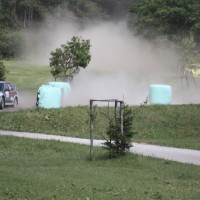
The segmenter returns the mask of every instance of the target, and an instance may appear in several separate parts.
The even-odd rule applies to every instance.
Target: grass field
[[[200,167],[192,165],[173,162],[130,154],[124,157],[116,159],[108,159],[107,153],[101,148],[95,148],[95,161],[89,161],[89,147],[87,146],[53,141],[43,141],[3,136],[0,136],[0,200],[73,200],[77,199],[82,200],[103,199],[136,200],[155,199],[160,200],[183,199],[183,200],[200,199]]]
[[[132,138],[134,142],[150,143],[168,146],[187,148],[196,149],[200,150],[200,105],[174,105],[172,106],[144,106],[141,111],[136,114],[133,123],[133,130],[138,133]],[[0,125],[1,129],[8,130],[22,131],[43,133],[76,137],[89,138],[90,127],[89,124],[89,106],[78,106],[76,107],[69,107],[58,109],[38,109],[24,110],[13,112],[0,112]],[[107,109],[104,107],[97,107],[96,129],[95,139],[103,139],[101,134],[97,134],[100,132],[105,133],[107,126],[107,119],[102,115],[97,115],[100,113],[106,113]],[[134,110],[138,107],[131,107]]]
[[[52,79],[51,76],[50,71],[50,67],[46,66],[40,66],[32,64],[28,63],[30,62],[20,61],[4,61],[4,63],[7,68],[9,72],[7,76],[7,81],[12,82],[10,83],[16,84],[18,90],[22,91],[26,90],[27,91],[36,92],[40,85],[45,83]]]

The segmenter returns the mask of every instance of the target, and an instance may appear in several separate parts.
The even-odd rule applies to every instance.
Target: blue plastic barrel
[[[49,109],[52,108],[60,108],[61,106],[62,92],[60,88],[54,87],[50,85],[42,85],[38,90],[38,107],[43,108]]]
[[[52,86],[57,87],[61,89],[63,93],[62,96],[63,94],[63,98],[65,98],[69,97],[71,90],[70,84],[65,82],[49,82],[48,84]]]
[[[149,100],[150,104],[159,104],[168,105],[172,103],[172,87],[169,85],[150,85],[149,90]]]

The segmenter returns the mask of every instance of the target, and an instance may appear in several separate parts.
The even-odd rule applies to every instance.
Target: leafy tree
[[[1,60],[0,62],[0,81],[5,81],[6,79],[6,75],[8,72],[8,71],[5,66],[3,62]]]
[[[200,37],[199,38],[200,28],[200,17],[199,13],[200,7],[200,2],[196,0],[137,0],[134,4],[130,11],[136,14],[136,18],[135,25],[137,29],[137,32],[149,38],[154,38],[161,35],[167,35],[168,39],[181,42],[182,39],[188,36],[193,33],[195,41],[199,41]]]
[[[119,117],[116,121],[117,122],[110,121],[110,124],[107,133],[110,139],[110,141],[107,141],[104,143],[106,147],[110,152],[110,157],[117,157],[125,154],[126,151],[129,150],[132,145],[131,144],[131,140],[135,132],[134,133],[132,129],[133,117],[133,113],[131,109],[126,105],[124,105],[123,110],[123,133],[121,133],[121,121]]]
[[[74,74],[78,73],[81,67],[82,68],[86,68],[89,63],[91,59],[90,50],[91,45],[89,40],[85,40],[74,36],[71,40],[65,44],[61,45],[61,47],[56,49],[56,50],[51,52],[50,65],[51,69],[51,73],[54,77],[55,79],[59,77],[59,78],[63,78],[63,80],[68,80],[73,78]]]

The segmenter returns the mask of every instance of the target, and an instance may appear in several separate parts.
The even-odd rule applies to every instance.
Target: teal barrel
[[[66,102],[68,98],[70,95],[71,91],[71,87],[69,83],[63,82],[49,82],[48,84],[55,87],[60,88],[62,91],[62,104],[66,104]]]
[[[61,89],[56,87],[54,87],[50,85],[42,85],[38,90],[38,107],[43,108],[49,109],[52,108],[59,108],[61,107],[62,93]]]
[[[48,85],[49,85],[60,88],[60,90],[61,88],[63,92],[63,96],[64,98],[69,96],[71,91],[71,87],[69,83],[63,82],[49,82]]]
[[[172,103],[172,87],[169,85],[150,85],[149,90],[149,100],[150,104],[157,104],[168,105]]]

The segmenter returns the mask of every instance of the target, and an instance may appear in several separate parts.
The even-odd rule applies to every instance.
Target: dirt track
[[[34,105],[26,106],[20,105],[18,105],[14,107],[12,106],[5,106],[3,110],[0,110],[0,112],[14,112],[16,111],[29,109],[36,107]]]

